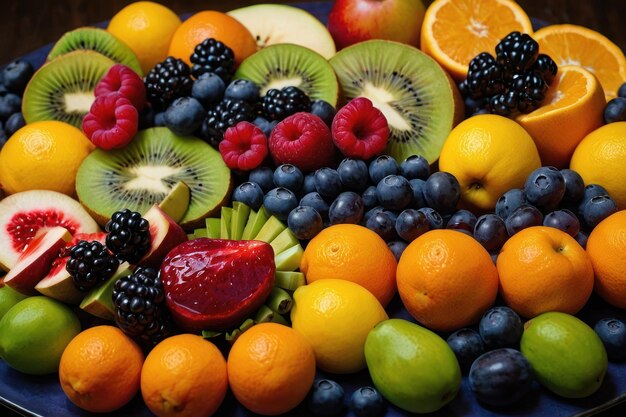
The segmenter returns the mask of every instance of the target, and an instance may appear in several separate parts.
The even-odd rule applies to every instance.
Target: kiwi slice
[[[143,75],[139,61],[133,51],[124,43],[110,33],[102,29],[91,27],[83,27],[65,33],[55,44],[48,55],[47,60],[50,61],[60,56],[76,50],[92,50],[106,56],[116,62],[127,66],[141,76]]]
[[[154,204],[161,202],[174,186],[181,180],[191,189],[189,206],[180,223],[188,232],[205,224],[205,218],[218,213],[222,205],[228,200],[232,186],[231,172],[224,163],[220,154],[208,144],[198,138],[178,136],[165,127],[157,127],[140,131],[129,145],[124,148],[110,151],[98,149],[92,152],[83,162],[78,171],[76,181],[77,194],[80,201],[100,224],[104,224],[116,210],[125,208],[144,213]]]
[[[98,82],[115,62],[106,56],[93,51],[75,51],[62,56],[46,64],[35,73],[26,87],[23,97],[22,110],[24,119],[28,123],[45,120],[55,120],[65,122],[80,128],[84,115],[88,113],[94,100],[94,89]]]
[[[335,107],[338,97],[338,83],[333,69],[325,58],[316,52],[305,47],[293,44],[277,44],[263,48],[243,61],[235,74],[234,79],[247,79],[255,83],[260,88],[262,97],[270,89],[280,89],[287,86],[296,86],[305,92],[312,100],[317,99],[325,100]]]
[[[338,52],[330,61],[336,73],[346,100],[361,96],[369,98],[377,108],[383,112],[389,124],[390,134],[386,152],[400,162],[412,155],[422,155],[431,163],[435,162],[438,158],[444,142],[454,125],[460,120],[462,113],[462,101],[456,87],[441,67],[431,58],[416,48],[396,42],[380,40],[372,40],[353,45]]]

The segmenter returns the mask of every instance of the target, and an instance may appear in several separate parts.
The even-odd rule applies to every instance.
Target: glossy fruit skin
[[[323,219],[328,218],[329,206],[328,204],[322,197],[318,192],[314,191],[303,196],[300,202],[300,206],[306,206],[310,207],[314,209],[321,215]]]
[[[268,167],[262,166],[252,170],[249,175],[248,180],[257,184],[260,186],[264,193],[268,192],[275,187],[273,180],[273,170]]]
[[[476,216],[471,212],[467,210],[459,210],[452,215],[445,225],[447,229],[457,230],[472,235],[476,224],[477,220]]]
[[[486,214],[479,217],[476,222],[473,233],[473,237],[490,252],[498,251],[504,244],[508,238],[505,222],[501,217],[495,214]]]
[[[251,104],[255,104],[259,99],[259,88],[252,82],[248,80],[242,79],[234,80],[226,87],[224,94],[224,98],[226,98],[245,101]]]
[[[381,416],[384,412],[386,408],[386,404],[381,394],[375,389],[371,387],[361,387],[353,392],[350,401],[350,408],[357,417],[374,417]]]
[[[430,166],[425,158],[420,155],[412,155],[405,160],[401,163],[400,168],[401,175],[405,177],[408,180],[416,179],[420,179],[425,181],[430,175]]]
[[[417,210],[425,214],[426,218],[427,218],[430,225],[431,229],[442,229],[444,226],[444,222],[442,217],[440,213],[436,210],[432,208],[428,207],[424,207]]]
[[[16,131],[25,126],[25,121],[21,112],[17,112],[9,116],[4,125],[4,132],[8,138],[9,137],[12,136]]]
[[[344,409],[344,390],[337,382],[326,379],[320,379],[315,381],[311,390],[308,403],[309,410],[315,417],[330,417],[340,415]]]
[[[408,243],[404,241],[400,240],[392,240],[394,241],[389,241],[387,244],[390,250],[391,250],[395,257],[397,262],[399,261],[402,254],[408,245]]]
[[[605,107],[603,116],[605,124],[613,123],[615,122],[626,121],[626,98],[618,97],[610,100]]]
[[[369,163],[369,173],[370,179],[373,184],[377,184],[384,178],[389,175],[397,175],[401,169],[395,159],[387,155],[382,155],[378,157]]]
[[[622,321],[615,318],[604,318],[595,323],[594,330],[602,341],[607,353],[608,359],[612,361],[620,360],[626,358],[626,324]]]
[[[469,383],[473,392],[481,402],[494,406],[506,406],[520,401],[531,389],[531,384],[534,379],[532,369],[529,363],[519,351],[508,348],[502,348],[485,353],[475,360],[471,367],[469,375]]]
[[[578,219],[574,213],[567,209],[563,209],[548,213],[544,218],[543,223],[544,226],[553,227],[563,231],[569,234],[570,236],[575,237],[580,230],[580,223]]]
[[[0,120],[6,120],[13,114],[20,111],[22,102],[22,99],[18,96],[10,93],[0,96]]]
[[[379,205],[379,202],[376,193],[376,186],[372,186],[374,185],[368,187],[363,191],[362,196],[365,208],[369,210],[370,209]]]
[[[288,217],[287,222],[289,228],[299,240],[307,240],[312,238],[320,232],[323,228],[323,221],[321,215],[313,208],[309,206],[298,206],[291,211]]]
[[[341,181],[344,187],[349,190],[359,192],[363,191],[368,186],[368,170],[367,165],[363,160],[350,158],[346,158],[342,160],[337,169]]]
[[[562,203],[569,204],[576,204],[583,198],[585,185],[583,179],[577,172],[570,169],[563,169],[560,171],[564,179],[565,185],[565,192],[562,199]]]
[[[307,173],[304,177],[303,184],[301,191],[302,195],[305,195],[312,192],[316,192],[314,172],[309,172],[311,173]]]
[[[373,214],[369,218],[366,222],[366,227],[371,230],[378,234],[385,242],[389,242],[397,237],[395,227],[395,221],[386,213],[382,209],[377,212]]]
[[[550,166],[546,166],[537,169],[530,174],[526,181],[524,190],[527,199],[529,203],[543,209],[549,209],[558,206],[565,193],[565,182],[563,176],[560,171],[555,168]]]
[[[318,169],[315,173],[315,186],[318,193],[326,199],[334,199],[342,192],[343,188],[338,171],[331,168],[326,167]]]
[[[358,224],[361,222],[364,212],[364,205],[361,196],[354,192],[350,191],[346,191],[338,195],[329,208],[329,218],[331,224],[347,223]]]
[[[487,350],[492,350],[500,348],[513,348],[517,349],[523,332],[523,326],[520,317],[511,308],[503,306],[500,306],[489,309],[483,316],[479,324],[479,332]]]
[[[226,86],[221,77],[211,73],[204,73],[194,81],[191,91],[191,95],[199,101],[205,106],[209,106],[218,103],[223,99]]]
[[[524,205],[513,211],[510,216],[506,218],[505,223],[508,235],[512,236],[522,230],[530,227],[542,225],[543,221],[543,216],[539,210],[535,207],[530,205]]]
[[[278,166],[274,172],[273,181],[276,187],[283,187],[288,189],[295,193],[299,192],[303,185],[304,177],[302,173],[298,168],[291,164],[283,164]]]
[[[271,190],[265,195],[263,204],[269,214],[276,216],[280,221],[286,221],[289,214],[298,204],[297,198],[293,192],[283,187],[279,187]]]
[[[595,228],[601,221],[618,211],[615,201],[608,195],[598,196],[592,198],[583,204],[581,212],[582,219],[587,226],[591,229]]]
[[[238,201],[243,203],[254,210],[259,210],[259,209],[263,203],[264,198],[264,194],[261,188],[257,183],[251,182],[244,182],[235,188],[233,192],[233,201]]]
[[[176,134],[181,135],[190,135],[200,128],[205,116],[205,110],[199,101],[192,97],[180,97],[172,102],[165,112],[165,125]]]
[[[313,100],[311,104],[311,108],[310,112],[315,115],[321,118],[326,124],[330,128],[332,124],[334,117],[336,113],[336,109],[332,105],[327,102],[323,100]]]
[[[431,175],[426,181],[424,188],[424,196],[428,206],[433,208],[441,213],[448,213],[454,211],[455,208],[460,199],[461,193],[459,183],[453,175],[446,172],[440,171]]]
[[[497,201],[495,209],[495,213],[504,220],[505,220],[516,210],[523,205],[529,204],[524,191],[525,190],[516,188],[517,189],[512,189],[504,193]]]
[[[479,333],[470,328],[462,328],[452,333],[446,340],[448,344],[453,351],[463,372],[467,372],[474,361],[477,358],[485,352],[485,348],[484,343]]]
[[[406,209],[400,213],[395,223],[395,229],[398,235],[407,242],[410,243],[418,237],[430,230],[430,225],[424,213],[414,209]]]
[[[389,175],[381,180],[376,187],[376,195],[378,200],[382,206],[390,210],[401,210],[407,207],[411,202],[413,198],[413,193],[408,180],[401,176],[397,175]]]
[[[411,207],[419,209],[428,206],[425,199],[423,190],[425,185],[425,180],[416,178],[409,180],[409,184],[411,188],[413,196],[411,203]]]

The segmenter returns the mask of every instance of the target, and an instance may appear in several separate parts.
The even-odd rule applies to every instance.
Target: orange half
[[[486,51],[494,55],[496,46],[502,38],[514,31],[518,31],[529,34],[533,33],[532,25],[529,18],[521,7],[512,0],[435,0],[426,12],[422,26],[421,37],[421,49],[426,53],[431,56],[458,82],[466,78],[469,62],[478,54]]]

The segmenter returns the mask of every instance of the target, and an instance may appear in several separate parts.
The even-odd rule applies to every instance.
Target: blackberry
[[[89,241],[81,240],[69,250],[69,258],[66,264],[66,270],[72,276],[74,284],[80,291],[86,291],[92,288],[98,284],[107,280],[114,274],[119,265],[119,261],[113,256],[112,256],[104,245],[97,241]]]
[[[268,120],[282,120],[289,116],[299,112],[309,112],[311,108],[311,102],[308,96],[301,90],[294,86],[290,86],[280,89],[282,90],[272,89],[268,90],[262,101],[262,112]]]
[[[191,90],[193,83],[189,66],[183,61],[170,56],[164,61],[156,65],[146,76],[144,80],[146,87],[148,101],[158,110],[164,110],[177,98],[191,95]]]
[[[545,81],[549,86],[553,80],[557,73],[558,69],[557,65],[553,59],[549,56],[545,54],[539,54],[537,60],[531,69],[539,74]]]
[[[504,116],[508,116],[517,109],[518,103],[518,98],[516,93],[513,89],[504,93],[495,95],[490,98],[488,106],[490,112],[496,114]]]
[[[115,282],[112,298],[115,311],[115,322],[122,331],[132,337],[136,337],[150,345],[154,346],[172,333],[170,321],[165,305],[165,297],[162,282],[156,269],[138,267],[133,274],[121,278]]]
[[[496,60],[503,68],[505,78],[511,77],[515,74],[527,71],[537,61],[539,48],[538,43],[527,34],[514,31],[501,40],[496,47]]]
[[[466,87],[468,96],[474,99],[479,99],[489,97],[503,92],[505,87],[502,78],[502,68],[496,61],[493,56],[488,53],[484,52],[472,59],[469,65],[468,73],[466,81]]]
[[[126,209],[115,212],[105,226],[105,229],[108,233],[106,237],[106,247],[120,260],[135,264],[149,251],[151,243],[151,238],[149,230],[149,223],[146,219],[142,218],[140,213]]]
[[[533,71],[529,71],[514,78],[511,85],[511,89],[516,93],[518,102],[517,105],[517,110],[523,113],[528,113],[539,108],[545,97],[545,94],[548,88],[547,84],[539,74]]]
[[[191,70],[193,77],[197,79],[201,75],[205,73],[213,73],[221,77],[226,83],[230,81],[235,71],[235,60],[233,50],[223,43],[212,38],[208,38],[196,46],[190,60],[193,64]]]
[[[254,120],[255,116],[254,108],[248,103],[242,100],[237,100],[225,99],[207,110],[207,115],[201,128],[201,137],[212,145],[216,147],[223,138],[225,130],[241,121],[250,121]]]

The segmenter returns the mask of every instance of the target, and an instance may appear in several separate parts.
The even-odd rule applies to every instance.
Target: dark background
[[[10,0],[2,2],[2,10],[0,14],[0,63],[6,63],[16,57],[56,40],[66,31],[82,26],[108,20],[119,10],[133,1],[129,0]],[[622,48],[626,50],[626,0],[519,0],[518,2],[531,17],[539,18],[552,23],[570,23],[583,25],[605,34]],[[178,13],[191,12],[211,9],[225,11],[262,1],[231,0],[156,0]],[[291,3],[288,1],[267,1],[271,3]],[[423,0],[425,4],[430,4],[431,0]]]

